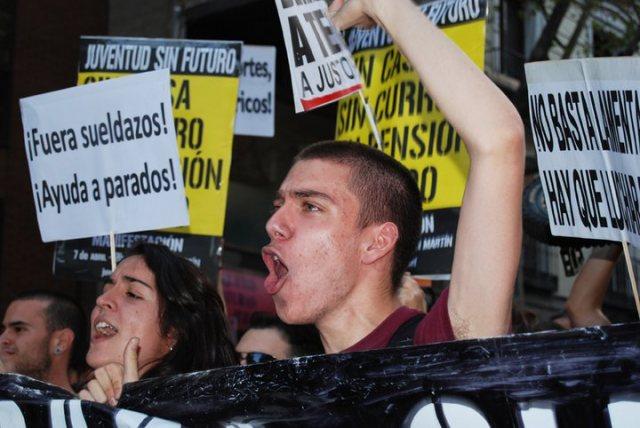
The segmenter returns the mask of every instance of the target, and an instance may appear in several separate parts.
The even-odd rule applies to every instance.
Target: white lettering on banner
[[[471,401],[456,397],[442,397],[440,400],[445,418],[451,428],[466,427],[489,428],[489,425],[483,414]]]
[[[51,400],[49,403],[49,412],[50,418],[51,428],[67,428],[64,407],[65,400]]]
[[[209,74],[233,75],[237,66],[237,51],[226,47],[196,46],[156,46],[137,44],[89,43],[87,47],[86,58],[82,68],[87,71],[92,70],[110,71],[119,72],[123,71],[138,72],[168,68],[174,73]]]
[[[403,426],[408,426],[409,428],[432,427],[438,427],[440,424],[436,413],[434,404],[426,400],[423,400],[416,404],[403,424]]]
[[[421,238],[419,242],[417,247],[418,251],[431,250],[435,249],[452,248],[453,246],[454,238],[454,234],[440,234],[442,235],[429,236]]]
[[[151,428],[180,428],[181,424],[156,417],[151,417],[141,413],[124,409],[116,409],[115,424],[117,428],[136,428],[140,427]]]
[[[439,419],[435,404],[428,400],[423,400],[415,405],[405,420],[404,425],[412,428],[423,427],[440,426],[441,418],[450,428],[465,427],[489,427],[489,423],[480,409],[469,400],[456,397],[446,396],[438,399],[442,412]],[[615,428],[629,428],[637,426],[640,415],[640,394],[617,394],[610,397],[608,408],[610,427]],[[521,428],[536,427],[547,427],[552,428],[557,426],[555,405],[550,401],[518,402],[516,418],[520,421]]]
[[[611,396],[607,407],[610,421],[612,428],[634,428],[638,426],[638,422],[640,419],[640,394],[616,394]]]
[[[274,126],[275,110],[275,86],[276,50],[275,46],[264,46],[244,45],[242,51],[242,63],[239,86],[234,134],[239,135],[273,137],[275,132]]]
[[[237,59],[236,50],[219,48],[186,46],[184,50],[180,69],[183,73],[214,74],[232,74],[236,67]]]
[[[88,428],[86,422],[82,413],[81,402],[80,400],[69,400],[58,399],[49,401],[49,409],[51,428]],[[69,427],[67,424],[65,413],[65,406],[67,406],[71,426]]]
[[[355,92],[363,87],[352,57],[339,33],[327,16],[327,3],[323,0],[294,1],[290,0],[276,0],[290,67],[296,112],[306,111],[330,103]]]
[[[25,142],[37,217],[43,242],[74,239],[108,234],[112,232],[124,233],[187,225],[189,221],[172,116],[169,72],[165,69],[114,79],[26,98],[20,100]]]
[[[115,243],[117,248],[129,248],[139,242],[144,242],[156,244],[161,244],[169,248],[173,252],[181,253],[184,249],[184,239],[185,238],[171,235],[167,236],[163,235],[150,235],[135,233],[137,234],[131,234],[115,235]],[[92,246],[100,248],[109,248],[110,246],[109,236],[97,236],[92,238],[91,243]]]
[[[14,401],[6,400],[2,400],[0,403],[0,428],[26,428],[25,419],[18,405]]]
[[[402,426],[414,428],[428,426],[441,426],[441,422],[452,428],[465,427],[490,427],[484,413],[469,399],[452,396],[437,397],[437,403],[426,399],[419,401],[407,415]],[[627,428],[636,427],[640,412],[640,394],[633,393],[612,394],[606,407],[611,428]],[[528,402],[518,402],[515,418],[519,421],[522,428],[543,426],[548,428],[557,426],[555,405],[550,401],[532,401]],[[51,428],[87,428],[86,420],[83,414],[81,400],[58,400],[48,402]],[[179,423],[129,410],[116,408],[114,418],[115,426],[119,428],[180,428]],[[16,402],[9,400],[0,400],[0,428],[26,428],[25,416]],[[236,422],[232,420],[219,422],[221,426],[232,428],[249,428],[257,425],[244,422]],[[65,405],[68,409],[70,426],[66,424]],[[92,402],[86,409],[90,413]]]
[[[82,412],[82,404],[81,400],[71,400],[55,399],[49,401],[49,406],[50,424],[51,428],[87,428],[86,421]],[[116,413],[114,419],[116,427],[121,428],[180,428],[181,424],[171,421],[124,409],[115,409]],[[2,400],[0,403],[0,428],[26,428],[25,417],[16,402],[8,400]],[[70,425],[67,425],[65,413],[65,405],[68,410]]]
[[[436,407],[437,405],[441,406],[442,412],[441,417],[450,428],[466,427],[489,428],[490,426],[483,414],[471,401],[462,398],[446,396],[439,398],[439,404],[435,404],[426,400],[419,402],[413,409],[403,424],[412,428],[441,426]]]
[[[87,49],[87,54],[86,61],[83,67],[86,69],[121,70],[125,69],[133,71],[142,71],[148,69],[151,55],[151,47],[142,45],[111,44],[107,45],[103,44],[90,44]]]
[[[82,413],[81,400],[68,400],[67,403],[69,409],[69,413],[71,421],[72,428],[87,428],[86,422]]]
[[[431,22],[440,27],[462,23],[480,18],[483,13],[481,6],[481,0],[460,0],[456,1],[446,0],[428,2],[419,6],[422,12],[428,17]],[[360,28],[356,27],[349,31],[347,43],[351,52],[355,52],[367,49],[378,48],[391,45],[394,42],[381,26],[376,26],[370,29]]]
[[[556,421],[554,404],[546,401],[534,401],[532,402],[519,403],[518,406],[519,417],[522,423],[522,428],[529,428],[544,427],[553,428],[557,426]]]
[[[435,230],[435,219],[433,213],[423,213],[422,217],[421,228],[421,234],[429,233],[433,233]]]
[[[640,248],[640,85],[640,58],[599,58],[535,63],[526,64],[531,126],[552,234],[557,236],[626,241]]]

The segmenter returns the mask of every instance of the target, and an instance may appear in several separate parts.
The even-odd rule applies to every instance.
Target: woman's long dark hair
[[[230,336],[222,300],[211,283],[197,267],[187,260],[174,254],[165,246],[140,242],[130,250],[128,256],[139,255],[154,274],[159,298],[160,330],[163,335],[172,334],[176,341],[172,350],[161,359],[160,363],[142,376],[145,378],[197,371],[237,364],[234,348]]]

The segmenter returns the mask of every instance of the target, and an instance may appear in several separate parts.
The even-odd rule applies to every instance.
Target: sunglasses
[[[238,358],[241,362],[243,360],[247,362],[247,364],[251,364],[266,363],[270,361],[275,361],[277,358],[272,355],[266,354],[263,352],[237,352]]]
[[[238,358],[241,362],[242,360],[246,361],[246,364],[251,364],[262,363],[276,360],[276,358],[268,354],[260,352],[249,352],[247,353],[237,353]]]

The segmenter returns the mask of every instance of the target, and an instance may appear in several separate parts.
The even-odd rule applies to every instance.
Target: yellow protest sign
[[[468,173],[469,157],[465,147],[455,129],[448,123],[431,98],[425,91],[415,71],[381,28],[377,27],[372,29],[356,29],[349,32],[346,37],[365,86],[364,95],[372,109],[379,130],[384,151],[404,164],[414,175],[423,196],[423,210],[427,211],[460,206]],[[444,31],[481,69],[484,65],[485,17],[486,2],[477,0],[463,0],[458,2],[444,1],[431,1],[421,6],[424,13]],[[336,128],[336,139],[354,141],[376,146],[375,138],[367,120],[364,108],[356,95],[339,101]]]
[[[78,79],[78,85],[118,77],[129,73],[164,68],[171,69],[171,94],[176,137],[186,195],[188,199],[190,226],[170,229],[170,232],[212,236],[223,236],[231,161],[233,133],[239,80],[241,42],[231,42],[128,38],[82,37]]]

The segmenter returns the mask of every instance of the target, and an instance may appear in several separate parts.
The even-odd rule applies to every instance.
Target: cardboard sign
[[[276,47],[272,46],[266,46],[244,45],[242,49],[242,63],[240,75],[240,85],[238,95],[235,125],[235,135],[270,137],[274,137],[275,96]]]
[[[628,242],[640,248],[640,58],[600,58],[533,63],[526,64],[531,124],[552,235]]]
[[[328,104],[357,91],[363,87],[353,60],[340,34],[327,17],[327,3],[323,0],[275,0],[281,23],[290,68],[296,113],[313,109]]]
[[[190,219],[189,227],[170,230],[170,232],[212,236],[223,236],[231,161],[233,132],[238,88],[242,42],[106,37],[81,37],[78,84],[84,84],[121,76],[126,74],[161,68],[169,68],[171,72],[171,105],[173,111],[181,171],[187,195]]]
[[[407,167],[415,178],[422,195],[423,217],[423,234],[411,272],[435,279],[448,279],[451,269],[454,240],[458,217],[469,169],[470,160],[464,143],[425,90],[416,72],[394,44],[389,35],[380,26],[367,29],[355,28],[348,31],[345,38],[365,85],[364,94],[372,110],[380,133],[383,150]],[[484,66],[486,0],[437,0],[419,2],[421,11],[465,52],[481,70]],[[337,140],[356,141],[376,147],[374,135],[359,97],[353,96],[339,101],[335,135]]]
[[[0,420],[13,427],[9,421],[28,420],[30,426],[66,426],[48,423],[56,417],[70,415],[74,426],[101,426],[98,422],[117,427],[170,426],[172,420],[185,426],[268,427],[481,427],[605,427],[616,428],[635,427],[640,417],[640,332],[638,323],[607,327],[521,335],[373,351],[298,358],[243,367],[230,367],[163,378],[148,379],[125,385],[117,408],[79,400],[69,393],[23,376],[0,374]],[[138,417],[124,426],[124,416]]]
[[[77,87],[26,98],[20,100],[26,150],[38,222],[43,242],[65,240],[119,232],[128,232],[184,225],[189,223],[171,113],[170,83],[168,70],[159,70],[120,80],[115,80],[83,87]]]

